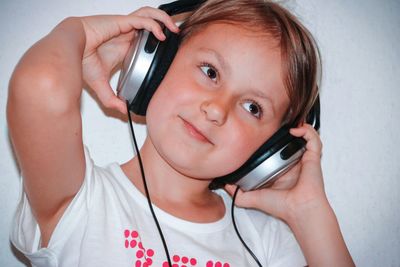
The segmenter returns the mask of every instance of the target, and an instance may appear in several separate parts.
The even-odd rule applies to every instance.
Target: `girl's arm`
[[[355,266],[350,254],[345,243],[335,215],[327,199],[324,189],[320,159],[321,155],[322,145],[317,132],[309,125],[304,125],[301,127],[291,130],[291,134],[299,137],[303,137],[307,142],[306,151],[300,162],[287,173],[278,179],[272,187],[248,192],[243,192],[239,191],[237,198],[237,203],[239,206],[258,209],[281,219],[287,223],[293,232],[303,252],[309,266]],[[233,193],[236,187],[229,184],[226,188],[228,192]]]
[[[300,245],[309,266],[355,266],[353,261],[342,236],[337,219],[332,209],[327,200],[321,200],[320,202],[314,203],[310,203],[301,208],[297,208],[291,215],[293,217],[287,220],[287,221]]]
[[[80,112],[80,100],[82,89],[82,81],[86,82],[94,91],[104,106],[126,112],[124,102],[115,96],[109,84],[110,73],[122,60],[137,29],[146,29],[153,32],[161,41],[164,37],[158,20],[174,31],[178,31],[168,14],[154,8],[143,8],[127,16],[98,16],[65,19],[49,34],[30,48],[17,65],[10,80],[7,108],[7,115],[9,130],[15,153],[23,176],[24,187],[34,215],[39,225],[42,236],[42,246],[46,246],[53,230],[64,211],[79,189],[84,178],[85,166],[82,137],[82,128]]]
[[[81,185],[85,170],[85,164],[83,151],[80,109],[79,110],[82,81],[82,57],[85,45],[85,37],[80,20],[71,18],[62,22],[47,36],[38,42],[27,51],[18,64],[10,80],[7,108],[7,115],[9,131],[21,172],[24,178],[24,188],[41,231],[44,244],[49,237],[65,208],[76,193]]]

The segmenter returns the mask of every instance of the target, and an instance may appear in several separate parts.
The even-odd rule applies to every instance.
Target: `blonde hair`
[[[181,26],[181,41],[183,42],[188,39],[209,24],[216,22],[220,22],[238,25],[246,28],[252,31],[259,31],[271,37],[277,42],[281,52],[282,62],[282,74],[285,86],[290,102],[289,109],[283,121],[292,125],[296,125],[304,121],[314,102],[318,94],[318,88],[320,68],[320,59],[317,45],[311,34],[301,23],[298,19],[287,10],[278,4],[270,1],[254,0],[208,0],[185,21]]]

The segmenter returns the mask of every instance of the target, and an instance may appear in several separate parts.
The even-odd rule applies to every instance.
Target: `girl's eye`
[[[218,71],[211,65],[207,63],[205,63],[200,66],[201,71],[209,78],[213,81],[216,82],[218,77]]]
[[[248,100],[244,103],[243,104],[244,109],[250,113],[250,114],[259,119],[260,117],[261,119],[262,112],[262,108],[257,102]]]

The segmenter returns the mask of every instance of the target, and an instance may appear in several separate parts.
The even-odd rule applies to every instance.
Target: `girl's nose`
[[[227,118],[228,110],[228,104],[221,100],[207,100],[202,102],[200,108],[202,112],[205,116],[207,120],[215,124],[216,125],[220,126],[224,124]]]

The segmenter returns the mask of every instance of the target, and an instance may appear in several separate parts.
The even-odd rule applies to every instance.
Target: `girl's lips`
[[[202,142],[207,143],[213,144],[203,133],[190,123],[184,119],[182,118],[181,118],[185,127],[190,135],[196,139]]]

